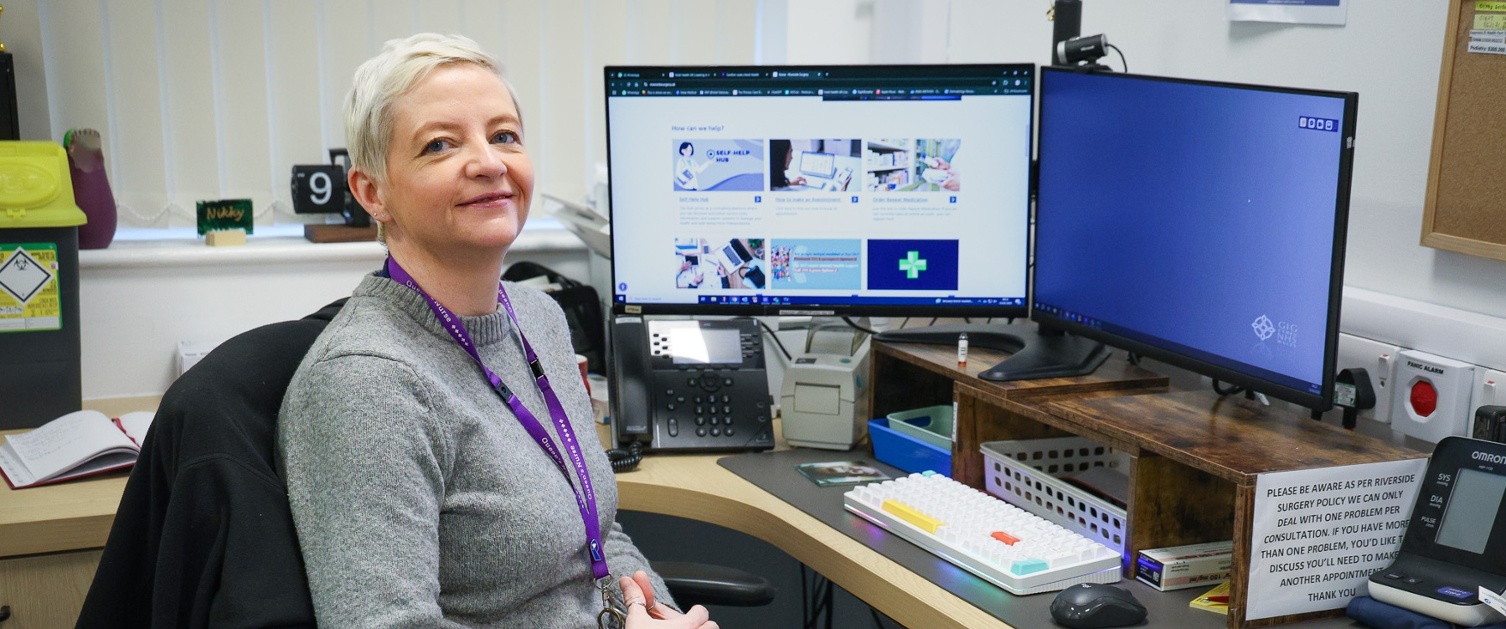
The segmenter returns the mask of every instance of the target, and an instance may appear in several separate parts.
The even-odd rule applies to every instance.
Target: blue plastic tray
[[[888,418],[875,418],[868,423],[875,458],[885,463],[910,473],[932,471],[947,477],[951,477],[951,450],[941,448],[890,428]]]

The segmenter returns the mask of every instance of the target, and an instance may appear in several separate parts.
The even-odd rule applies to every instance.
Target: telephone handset
[[[714,320],[646,320],[641,317],[617,317],[612,323],[612,416],[614,443],[620,448],[637,441],[645,451],[684,450],[721,451],[764,450],[774,447],[769,393],[761,335],[757,322],[750,319]]]

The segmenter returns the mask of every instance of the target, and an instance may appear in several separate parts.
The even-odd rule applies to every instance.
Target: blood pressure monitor
[[[1370,576],[1369,593],[1374,599],[1464,626],[1475,626],[1503,620],[1502,616],[1477,598],[1479,586],[1500,594],[1506,587],[1506,499],[1506,444],[1459,437],[1448,437],[1439,442],[1430,460],[1400,551],[1392,565]]]

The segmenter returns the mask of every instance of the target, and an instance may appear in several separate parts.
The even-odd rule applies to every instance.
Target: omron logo
[[[1406,362],[1410,368],[1422,370],[1431,373],[1440,375],[1444,374],[1444,369],[1439,367],[1418,363],[1410,360]]]
[[[1473,451],[1472,458],[1476,460],[1483,461],[1495,464],[1501,464],[1506,463],[1506,456],[1499,455],[1480,451]]]

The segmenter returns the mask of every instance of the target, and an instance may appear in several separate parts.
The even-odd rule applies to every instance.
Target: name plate
[[[253,234],[253,207],[251,199],[226,199],[222,200],[200,201],[196,202],[197,231],[200,237],[211,231],[239,229],[248,234]]]

